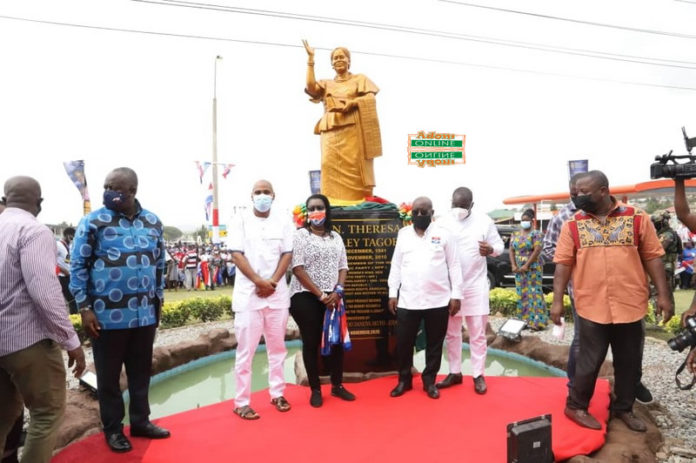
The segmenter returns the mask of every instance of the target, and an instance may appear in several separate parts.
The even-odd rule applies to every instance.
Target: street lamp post
[[[220,242],[219,225],[218,190],[218,171],[217,148],[217,100],[216,96],[217,82],[217,65],[219,60],[223,58],[219,55],[215,57],[214,72],[214,86],[213,109],[213,134],[212,153],[213,199],[212,222],[212,240],[214,244]]]

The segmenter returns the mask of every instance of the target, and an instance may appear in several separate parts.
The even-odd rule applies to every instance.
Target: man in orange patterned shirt
[[[642,321],[646,313],[649,293],[646,272],[656,284],[658,291],[656,313],[663,314],[666,322],[673,314],[673,306],[670,301],[661,257],[664,253],[650,218],[645,212],[620,202],[610,195],[607,177],[601,171],[590,171],[577,180],[578,195],[573,199],[579,211],[563,225],[555,254],[554,297],[550,317],[558,326],[563,310],[562,302],[564,290],[572,275],[579,328],[580,345],[574,383],[570,388],[565,413],[568,418],[581,426],[600,430],[602,425],[586,411],[593,394],[599,369],[606,356],[608,346],[612,347],[615,375],[614,390],[616,397],[611,406],[612,412],[634,431],[646,431],[646,425],[632,413],[636,386],[639,382],[642,359],[641,343],[644,335]]]

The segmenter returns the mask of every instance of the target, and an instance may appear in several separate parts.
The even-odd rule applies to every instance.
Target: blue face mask
[[[126,198],[126,194],[118,192],[114,190],[105,190],[103,196],[103,203],[105,207],[111,210],[116,211],[121,211],[125,204]]]
[[[523,229],[530,229],[531,227],[531,221],[521,221],[520,224]]]
[[[253,196],[254,208],[258,211],[262,213],[268,212],[271,208],[273,200],[272,196],[265,194],[259,194]]]

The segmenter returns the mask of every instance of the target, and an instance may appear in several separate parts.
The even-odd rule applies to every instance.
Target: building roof
[[[671,179],[661,179],[629,185],[610,187],[610,194],[620,197],[623,201],[633,198],[645,198],[669,195],[673,194],[674,190],[674,181]],[[570,199],[568,191],[563,192],[533,195],[518,196],[504,199],[503,203],[507,205],[530,204],[545,201],[565,202]],[[696,180],[690,179],[685,182],[687,194],[696,194]]]

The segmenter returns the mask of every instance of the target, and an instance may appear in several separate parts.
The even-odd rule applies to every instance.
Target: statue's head
[[[339,73],[348,71],[350,67],[350,53],[348,49],[344,47],[337,47],[332,51],[331,55],[331,59],[332,67]]]

